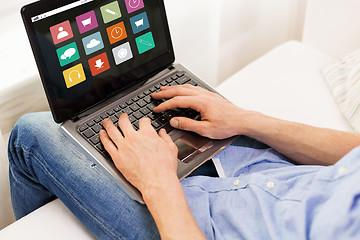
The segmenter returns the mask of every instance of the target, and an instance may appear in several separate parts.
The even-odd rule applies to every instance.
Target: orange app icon
[[[105,53],[103,53],[99,55],[88,60],[88,61],[92,75],[93,76],[95,76],[109,69],[110,69],[109,60],[108,62],[107,54]]]
[[[114,25],[106,29],[107,31],[108,36],[110,41],[110,44],[112,44],[124,39],[127,38],[127,35],[125,27],[123,22],[121,22],[119,23]]]

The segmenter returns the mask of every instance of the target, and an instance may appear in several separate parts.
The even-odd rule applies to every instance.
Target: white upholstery
[[[56,240],[68,240],[72,239],[81,240],[86,240],[95,239],[91,234],[71,212],[66,207],[60,200],[56,200],[40,208],[26,217],[12,224],[0,232],[0,239],[7,240],[25,239],[30,240],[43,240],[47,239]]]
[[[305,24],[302,42],[338,58],[342,58],[347,54],[354,51],[360,47],[360,32],[357,30],[360,29],[360,1],[356,0],[308,0]]]
[[[339,110],[321,74],[320,70],[323,65],[335,60],[333,58],[317,50],[295,41],[290,41],[276,48],[261,58],[252,63],[236,74],[218,87],[219,92],[221,93],[238,106],[248,109],[255,110],[281,119],[294,121],[321,127],[330,128],[347,131],[354,131]]]

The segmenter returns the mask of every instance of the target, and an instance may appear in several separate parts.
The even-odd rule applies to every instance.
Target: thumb
[[[202,129],[204,129],[204,122],[195,120],[189,118],[183,117],[174,117],[176,118],[172,118],[170,122],[171,126],[178,129],[195,132],[201,135],[200,133],[202,133]]]

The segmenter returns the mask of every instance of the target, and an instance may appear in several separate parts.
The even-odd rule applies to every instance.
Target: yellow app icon
[[[70,88],[86,80],[86,78],[82,64],[78,64],[78,65],[64,71],[63,72],[64,77],[67,88]]]

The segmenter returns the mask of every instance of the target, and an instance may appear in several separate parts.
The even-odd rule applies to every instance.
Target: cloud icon
[[[101,43],[99,40],[93,39],[85,46],[89,49],[93,48],[97,46]]]

